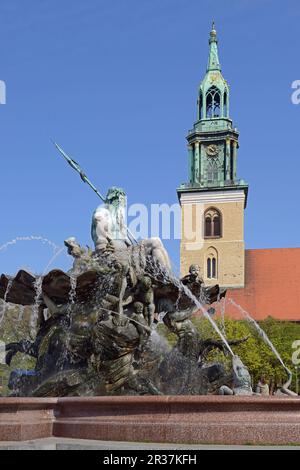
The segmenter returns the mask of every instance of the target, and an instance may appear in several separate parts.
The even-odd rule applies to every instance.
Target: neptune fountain
[[[92,236],[95,246],[94,250],[82,248],[73,237],[64,241],[68,252],[74,259],[73,267],[68,273],[58,270],[53,270],[43,276],[37,277],[21,269],[14,278],[2,274],[0,282],[0,297],[11,303],[31,307],[36,314],[37,332],[34,342],[27,339],[6,345],[6,361],[8,366],[17,352],[36,358],[36,365],[33,371],[12,371],[9,386],[13,396],[66,396],[124,394],[206,393],[210,377],[220,374],[218,367],[204,368],[201,359],[207,350],[213,347],[225,350],[223,343],[214,340],[202,342],[190,318],[198,309],[186,291],[203,303],[210,304],[226,294],[217,287],[205,288],[199,276],[197,266],[192,266],[189,275],[179,281],[173,275],[168,255],[159,238],[143,240],[138,243],[128,233],[124,222],[125,192],[118,188],[111,188],[108,192],[105,203],[94,212],[92,223]],[[165,351],[159,341],[155,327],[159,318],[179,338],[175,350]]]
[[[92,222],[92,235],[94,249],[81,247],[73,236],[65,240],[65,245],[74,262],[72,267],[67,273],[56,269],[37,277],[22,269],[13,277],[2,274],[0,281],[0,298],[13,304],[32,307],[36,329],[35,337],[6,345],[6,362],[8,366],[18,352],[36,359],[34,370],[28,371],[16,370],[11,373],[9,381],[11,396],[53,397],[68,396],[139,395],[203,395],[216,392],[225,393],[233,387],[235,394],[252,394],[250,373],[231,349],[248,338],[228,342],[204,306],[220,300],[227,293],[217,286],[206,287],[199,275],[198,265],[191,265],[189,274],[180,280],[173,274],[168,254],[159,238],[151,238],[137,242],[125,223],[125,192],[119,188],[110,188],[105,199],[100,195],[74,160],[72,160],[57,146],[69,163],[103,200],[103,204],[94,211]],[[221,339],[203,339],[191,320],[192,316],[200,311],[212,324]],[[213,349],[217,349],[232,356],[232,372],[228,374],[220,363],[206,364],[207,353]],[[178,338],[175,346],[170,348],[159,334],[156,326],[160,321]]]

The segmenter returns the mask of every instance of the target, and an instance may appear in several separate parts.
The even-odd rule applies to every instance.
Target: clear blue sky
[[[231,87],[231,116],[240,131],[238,174],[250,183],[245,231],[247,248],[300,246],[299,199],[300,150],[299,141],[300,107],[291,104],[291,83],[300,77],[299,63],[300,47],[300,3],[296,0],[213,0],[0,0],[0,78],[7,84],[7,104],[0,107],[1,209],[0,245],[18,236],[42,235],[61,245],[66,237],[73,235],[83,244],[90,244],[90,221],[92,212],[98,202],[96,197],[60,158],[50,142],[53,137],[81,163],[85,170],[104,193],[111,184],[124,187],[128,194],[129,203],[176,203],[176,187],[187,178],[187,157],[185,136],[196,118],[197,87],[204,74],[208,56],[208,37],[212,19],[216,21],[222,70]],[[0,271],[12,273],[22,266],[41,271],[51,256],[51,250],[37,242],[23,242],[0,253]],[[179,259],[179,242],[171,241],[166,244],[176,265]],[[68,259],[62,255],[55,265],[66,268],[69,264]]]

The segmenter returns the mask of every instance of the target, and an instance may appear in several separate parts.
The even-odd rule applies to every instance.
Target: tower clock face
[[[207,155],[210,157],[217,157],[219,152],[218,147],[218,146],[214,144],[211,144],[207,146],[206,151]]]

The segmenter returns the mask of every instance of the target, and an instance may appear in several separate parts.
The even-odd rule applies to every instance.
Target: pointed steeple
[[[215,24],[213,20],[212,27],[212,29],[210,33],[209,43],[210,47],[209,57],[207,71],[221,70],[221,68],[218,55],[218,47],[217,32],[215,28]]]
[[[219,126],[225,125],[226,129],[229,124],[223,120],[229,118],[229,87],[222,74],[218,54],[218,46],[217,33],[215,27],[215,23],[213,22],[210,34],[209,45],[210,47],[208,64],[206,73],[199,86],[198,105],[198,121],[217,118],[222,120],[219,122]],[[211,125],[215,128],[215,122]]]
[[[218,56],[218,46],[217,33],[213,22],[209,41],[210,51],[207,71],[199,87],[197,105],[198,110],[197,115],[197,120],[187,136],[189,147],[189,184],[192,187],[207,188],[215,188],[234,187],[246,184],[237,179],[237,160],[238,140],[239,134],[230,117],[229,108],[229,101],[230,95],[229,86],[222,74]]]

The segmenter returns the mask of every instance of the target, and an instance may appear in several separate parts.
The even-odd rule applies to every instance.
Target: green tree
[[[2,321],[0,321],[0,341],[6,344],[13,342],[17,342],[23,339],[33,340],[34,332],[31,331],[31,318],[32,312],[31,308],[25,308],[24,310],[17,306],[6,304],[2,301],[0,301],[0,310],[3,314]],[[4,364],[0,364],[0,384],[3,388],[1,393],[6,396],[9,392],[7,388],[9,376],[12,370],[17,369],[29,370],[34,368],[35,364],[35,359],[29,357],[18,353],[13,359],[10,367]]]
[[[223,325],[221,318],[214,319],[221,330],[224,328],[226,339],[231,340],[240,339],[249,336],[248,341],[232,348],[236,354],[237,354],[248,368],[253,380],[253,386],[257,383],[260,377],[264,375],[268,381],[272,381],[277,385],[284,383],[287,379],[287,375],[283,367],[269,346],[265,343],[251,324],[245,320],[236,320],[226,317]],[[292,363],[292,356],[293,352],[292,345],[295,340],[300,340],[300,324],[291,322],[279,321],[270,317],[258,324],[265,332],[277,350],[284,363],[293,373],[292,389],[296,390],[296,384],[295,369]],[[210,322],[203,317],[195,317],[192,321],[199,331],[201,338],[205,340],[209,338],[220,339],[217,333],[213,328]],[[228,371],[231,366],[231,358],[216,350],[211,352],[206,359],[210,362],[217,361],[223,363]],[[176,336],[170,333],[165,326],[160,326],[159,330],[168,340],[171,345],[175,345],[177,340]]]

